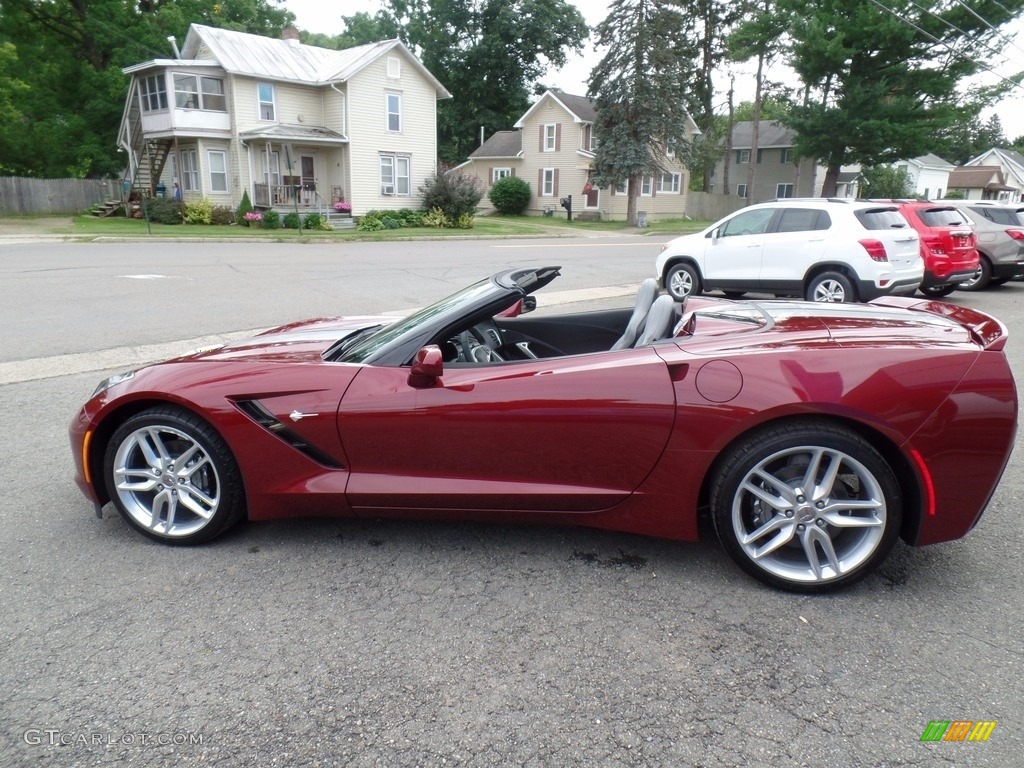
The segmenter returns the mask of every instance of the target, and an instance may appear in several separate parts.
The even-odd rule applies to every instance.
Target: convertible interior
[[[667,295],[659,295],[657,283],[652,277],[641,283],[633,309],[628,307],[557,315],[524,315],[537,305],[531,296],[503,312],[480,320],[469,326],[445,334],[446,339],[440,343],[445,363],[479,364],[566,356],[646,346],[671,337],[682,314],[683,306]]]

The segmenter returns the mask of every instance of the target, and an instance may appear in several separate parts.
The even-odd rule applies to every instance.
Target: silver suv
[[[738,296],[748,291],[768,292],[779,296],[796,296],[815,301],[866,301],[893,293],[913,293],[922,281],[924,270],[917,232],[907,223],[895,205],[835,198],[788,199],[751,205],[717,222],[702,232],[676,238],[665,244],[656,262],[656,272],[662,285],[678,300],[706,290],[721,289],[728,296]]]
[[[970,218],[976,233],[979,256],[979,269],[973,278],[958,285],[960,290],[980,290],[990,285],[1000,285],[1018,276],[1024,275],[1024,204],[1009,204],[992,201],[964,200],[945,200],[941,202],[957,206]]]

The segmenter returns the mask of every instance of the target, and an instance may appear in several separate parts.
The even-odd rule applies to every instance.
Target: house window
[[[780,156],[780,162],[783,164],[787,164],[792,162],[792,148],[786,147],[781,149]]]
[[[402,128],[402,99],[401,94],[395,93],[386,93],[386,129],[390,132],[401,132]]]
[[[786,184],[779,183],[777,187],[776,197],[781,199],[784,198],[791,198],[794,194],[794,185],[790,183]]]
[[[757,157],[756,161],[757,165],[762,163],[763,155],[763,150],[758,148],[757,153]]]
[[[741,198],[747,198],[747,184],[737,184],[737,196]]]
[[[552,197],[556,195],[555,186],[555,178],[556,170],[553,168],[544,168],[541,173],[542,173],[541,195],[547,197]]]
[[[259,119],[263,121],[276,121],[275,97],[274,86],[269,83],[258,83],[257,87],[258,93]]]
[[[640,195],[643,196],[648,197],[652,196],[654,179],[652,176],[646,176],[642,178]]]
[[[736,162],[739,164],[746,164],[750,163],[751,153],[750,149],[742,149],[736,151]]]
[[[403,155],[383,154],[379,156],[380,168],[380,190],[382,196],[409,196],[411,192],[411,158]]]
[[[219,111],[223,112],[227,111],[223,80],[219,78],[205,77],[199,77],[200,87],[201,109],[212,111]]]
[[[181,152],[181,167],[182,187],[184,191],[199,191],[199,176],[198,157],[196,149],[186,149]]]
[[[210,190],[213,192],[228,192],[227,167],[227,154],[223,151],[210,150],[208,153],[208,168],[210,184]]]
[[[175,94],[175,103],[177,108],[184,109],[196,109],[200,108],[198,88],[198,81],[196,77],[192,75],[173,74]]]
[[[168,106],[166,87],[166,82],[163,75],[154,75],[140,79],[140,92],[143,112],[151,112],[155,111],[166,110]]]
[[[387,57],[387,77],[391,79],[400,79],[401,75],[401,60],[397,57]]]
[[[592,124],[585,124],[581,130],[581,147],[584,151],[595,152],[597,148],[597,142],[594,136],[593,128]]]
[[[494,182],[498,181],[498,180],[512,175],[511,168],[507,167],[501,168],[494,168],[492,172],[492,178]]]
[[[556,151],[557,139],[557,125],[553,124],[547,124],[543,126],[543,152],[552,152]]]
[[[658,178],[657,192],[675,193],[678,194],[680,190],[681,175],[677,173],[663,173]]]

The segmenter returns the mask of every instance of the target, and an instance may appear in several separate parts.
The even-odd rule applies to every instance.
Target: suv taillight
[[[1024,240],[1024,230],[1014,229],[1007,229],[1005,233],[1015,240]]]
[[[872,260],[887,263],[888,259],[884,244],[881,241],[868,239],[858,241],[865,249]]]
[[[934,254],[945,254],[945,250],[941,238],[928,236],[921,239],[921,243],[925,246]]]

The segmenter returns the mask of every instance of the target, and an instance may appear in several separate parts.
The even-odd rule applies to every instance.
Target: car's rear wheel
[[[845,275],[839,272],[824,272],[812,278],[808,283],[805,295],[806,300],[818,302],[853,302],[857,300],[856,293],[852,283]]]
[[[923,286],[919,286],[919,291],[925,296],[938,298],[947,296],[954,292],[957,288],[957,285],[932,286],[927,287]]]
[[[149,537],[166,543],[191,544],[207,541],[225,531],[243,517],[245,510],[243,483],[237,464],[225,442],[211,426],[197,416],[180,408],[165,406],[146,410],[126,420],[114,433],[104,454],[104,474],[111,500],[130,525]]]
[[[901,523],[902,503],[899,485],[889,464],[871,445],[855,433],[831,424],[804,422],[770,428],[750,436],[725,456],[711,493],[711,510],[715,529],[726,551],[742,569],[760,581],[787,590],[809,593],[824,592],[844,587],[866,576],[883,561],[895,543]]]
[[[674,264],[666,274],[665,283],[666,289],[671,296],[680,302],[692,295],[698,295],[702,292],[700,277],[695,267],[687,262]]]
[[[985,256],[979,253],[980,258],[978,270],[970,279],[960,283],[958,286],[959,290],[972,291],[982,290],[987,287],[992,280],[992,269],[991,264]]]

